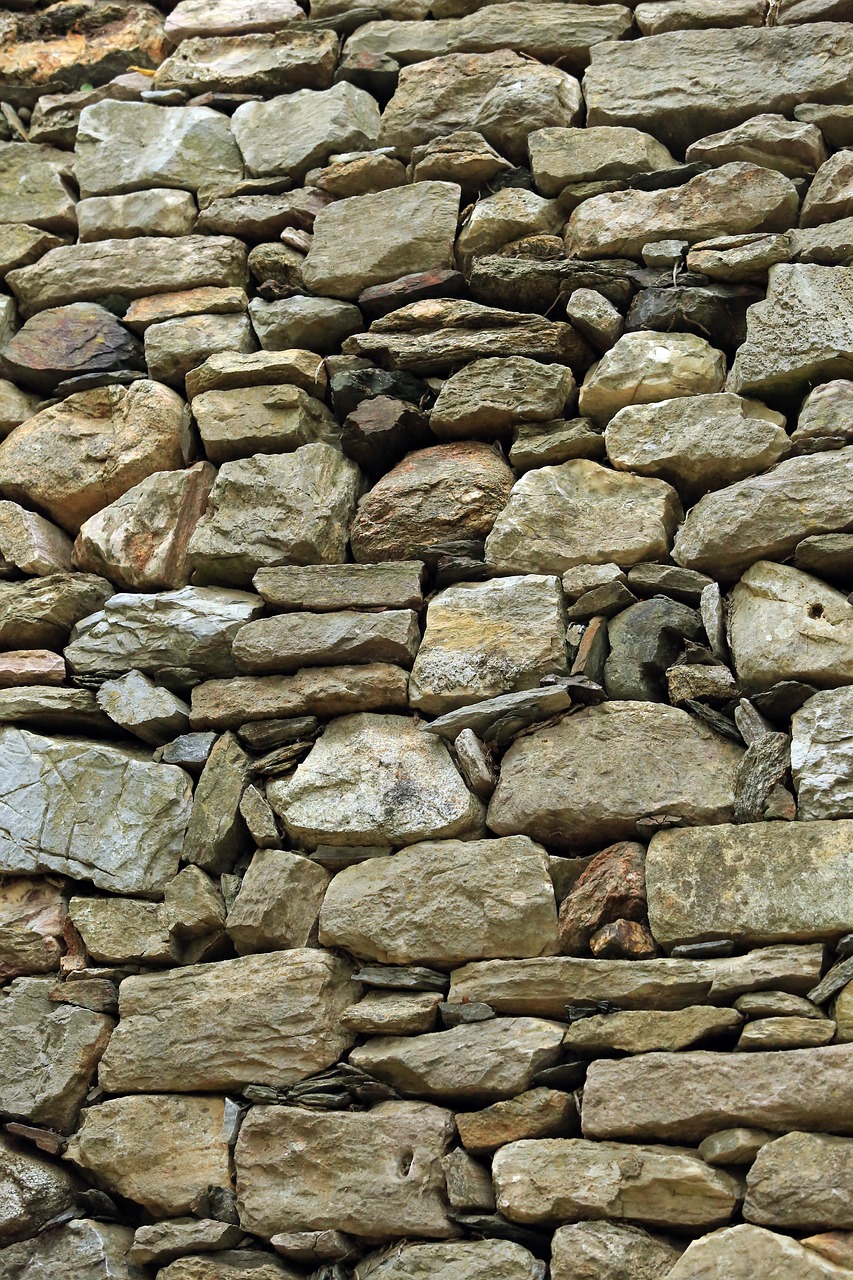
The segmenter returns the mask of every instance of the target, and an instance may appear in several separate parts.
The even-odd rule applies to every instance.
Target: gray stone
[[[421,561],[401,561],[377,564],[326,566],[291,566],[259,570],[252,581],[255,589],[274,608],[282,610],[309,610],[313,612],[323,612],[347,609],[370,610],[379,608],[420,610],[423,605],[422,581],[424,567]]]
[[[747,1194],[744,1206],[744,1216],[750,1223],[787,1230],[849,1230],[853,1225],[850,1192],[853,1175],[853,1142],[848,1138],[795,1132],[787,1134],[761,1147],[747,1176]]]
[[[676,492],[662,481],[618,473],[586,460],[574,460],[555,467],[545,467],[527,472],[514,486],[508,503],[498,515],[486,545],[486,561],[494,573],[559,573],[581,564],[615,562],[623,568],[648,559],[665,558],[682,511]]]
[[[558,421],[542,424],[523,424],[514,430],[512,446],[509,453],[510,461],[517,471],[523,472],[548,465],[556,465],[579,458],[599,460],[605,456],[604,440],[600,432],[588,418],[578,418],[565,421]]]
[[[259,31],[276,31],[304,18],[304,12],[294,0],[260,0],[248,14],[233,0],[180,0],[166,18],[165,31],[175,43],[194,37],[217,35],[236,35]]]
[[[267,796],[291,838],[312,846],[322,843],[334,845],[372,845],[379,841],[395,845],[408,845],[420,840],[450,838],[474,839],[483,834],[483,805],[465,787],[444,743],[433,735],[421,733],[406,716],[351,715],[332,722],[290,779],[275,779],[268,785]]]
[[[792,567],[763,560],[750,567],[732,592],[729,623],[730,643],[739,685],[746,695],[763,692],[780,681],[800,680],[821,688],[853,683],[853,607],[842,593]]]
[[[613,699],[661,702],[665,700],[665,674],[682,650],[684,640],[699,641],[702,635],[702,623],[696,610],[662,596],[654,596],[647,600],[631,604],[610,621],[608,628],[609,655],[604,665],[604,682],[608,697]]]
[[[70,669],[77,674],[96,674],[104,677],[119,676],[134,668],[170,686],[194,683],[198,677],[227,677],[234,673],[231,645],[237,630],[261,611],[264,603],[252,593],[215,588],[185,587],[179,590],[148,594],[120,594],[112,596],[102,611],[86,618],[75,627],[65,654]]]
[[[740,1200],[741,1184],[735,1177],[709,1167],[691,1151],[677,1148],[589,1142],[582,1139],[550,1139],[513,1142],[494,1155],[493,1174],[499,1210],[513,1221],[524,1223],[562,1223],[567,1219],[608,1217],[667,1228],[707,1228],[728,1222]]]
[[[237,95],[285,93],[303,89],[326,89],[331,84],[337,60],[339,45],[333,32],[304,28],[300,24],[278,31],[191,38],[183,41],[178,49],[159,65],[153,81],[155,89],[161,91],[177,90],[186,94],[224,93]]]
[[[421,1102],[382,1102],[368,1113],[318,1112],[300,1108],[254,1107],[243,1124],[235,1152],[240,1220],[245,1229],[266,1238],[293,1230],[343,1230],[357,1237],[393,1240],[405,1235],[444,1239],[456,1233],[447,1213],[444,1176],[440,1161],[452,1141],[454,1130],[451,1112]]]
[[[489,828],[501,835],[523,833],[559,848],[605,844],[616,840],[637,838],[639,820],[658,814],[671,815],[688,824],[725,822],[731,818],[734,799],[734,778],[742,750],[681,710],[657,704],[640,702],[610,703],[590,708],[517,741],[504,756],[499,783],[488,810]]]
[[[765,20],[765,11],[762,6],[764,0],[723,0],[722,4],[717,0],[653,0],[637,5],[635,20],[643,36],[660,34],[671,30],[738,27],[743,26],[762,27]]]
[[[339,1014],[358,999],[361,988],[350,981],[351,967],[340,959],[317,949],[298,949],[192,966],[124,980],[120,990],[120,1023],[99,1068],[100,1085],[110,1093],[180,1092],[240,1088],[248,1083],[288,1085],[333,1065],[353,1042],[353,1037],[339,1026]]]
[[[292,384],[308,392],[321,401],[325,398],[328,380],[324,362],[321,357],[307,351],[293,350],[279,353],[257,352],[247,355],[236,353],[222,353],[209,357],[202,366],[187,375],[187,394],[190,399],[210,390],[228,390],[253,386],[267,386],[285,383]]]
[[[89,574],[49,573],[45,576],[0,582],[0,644],[10,649],[38,648],[61,648],[75,624],[103,606],[113,593],[110,584],[102,577]]]
[[[776,1135],[766,1130],[742,1127],[722,1130],[704,1139],[699,1145],[698,1150],[703,1159],[710,1164],[723,1166],[740,1165],[751,1165],[762,1146],[773,1140]]]
[[[798,805],[798,818],[805,819],[853,818],[853,743],[850,738],[853,713],[853,687],[823,691],[808,699],[792,719],[791,765]]]
[[[713,575],[722,581],[732,581],[758,561],[786,558],[804,537],[845,529],[850,523],[848,495],[853,474],[853,446],[827,453],[790,458],[758,476],[747,478],[705,496],[693,507],[675,538],[672,555],[680,565]]]
[[[184,1255],[214,1252],[231,1248],[239,1244],[243,1234],[240,1227],[213,1219],[175,1218],[169,1221],[139,1226],[135,1232],[129,1257],[136,1263],[162,1265]]]
[[[593,289],[580,288],[573,292],[567,303],[567,315],[572,324],[590,343],[599,352],[606,352],[617,342],[624,332],[624,321],[618,309],[602,294]]]
[[[788,115],[803,101],[844,101],[846,83],[853,67],[853,37],[844,25],[807,26],[678,31],[637,41],[614,42],[594,47],[584,84],[590,126],[629,124],[648,131],[676,152],[716,129],[728,129],[758,114],[770,112]],[[724,79],[719,76],[720,67],[738,67],[738,75]]]
[[[687,255],[687,269],[704,274],[713,280],[732,283],[764,279],[770,267],[791,260],[796,232],[778,234],[752,233],[736,236],[721,236],[694,244]]]
[[[352,611],[328,612],[320,614],[296,612],[258,620],[241,629],[235,638],[232,651],[238,671],[248,673],[291,673],[305,667],[367,662],[385,662],[410,667],[421,641],[417,614],[412,610],[386,610],[375,613]]]
[[[247,173],[251,175],[287,175],[298,183],[310,168],[325,163],[332,154],[375,145],[379,134],[380,121],[378,104],[370,94],[346,82],[342,82],[329,89],[318,91],[304,89],[262,102],[245,103],[239,106],[232,117],[233,132],[244,158]]]
[[[368,1256],[360,1262],[354,1273],[355,1280],[432,1280],[435,1276],[447,1280],[511,1280],[543,1280],[546,1265],[519,1244],[505,1240],[483,1239],[434,1244],[405,1244],[389,1253],[385,1252]]]
[[[0,690],[0,717],[8,723],[19,723],[48,732],[68,733],[109,732],[109,720],[98,708],[93,691],[86,689],[30,685]]]
[[[803,201],[800,222],[801,227],[809,228],[849,216],[853,211],[853,169],[851,165],[851,157],[847,151],[839,151],[822,165],[816,174]]]
[[[396,91],[383,115],[380,142],[408,155],[417,146],[459,129],[478,131],[495,148],[517,165],[526,162],[526,137],[534,130],[553,126],[566,127],[578,123],[582,101],[579,83],[565,72],[505,50],[478,54],[452,54],[403,68]]]
[[[562,234],[566,218],[555,200],[547,200],[533,192],[522,188],[507,187],[478,201],[466,216],[456,246],[458,261],[467,268],[475,258],[495,253],[508,243],[530,236],[557,236]]]
[[[846,822],[773,823],[714,826],[658,832],[652,839],[645,864],[650,925],[657,941],[667,949],[677,944],[725,938],[752,945],[786,941],[828,940],[853,930],[853,912],[843,871],[853,825]]]
[[[441,714],[483,699],[538,686],[544,675],[568,675],[565,647],[565,613],[558,578],[529,575],[497,579],[481,584],[457,584],[435,595],[429,603],[424,638],[414,663],[409,689],[409,704],[431,714]]]
[[[460,189],[453,183],[420,182],[413,185],[337,201],[320,211],[315,221],[313,241],[301,272],[307,288],[317,293],[355,299],[368,287],[389,282],[407,274],[452,268],[454,263],[453,249],[459,210]],[[341,260],[340,247],[342,236],[349,247],[345,258]]]
[[[290,454],[259,455],[222,464],[210,496],[207,511],[197,525],[187,548],[190,560],[204,580],[247,585],[259,567],[285,563],[341,563],[345,558],[349,527],[364,482],[359,468],[326,443],[303,445]]]
[[[725,376],[725,356],[705,340],[689,333],[665,334],[649,331],[636,331],[624,335],[589,371],[580,390],[579,410],[603,426],[620,410],[629,405],[643,405],[659,401],[669,402],[670,398],[699,396],[721,391]]]
[[[4,1048],[4,1068],[0,1086],[0,1110],[10,1118],[67,1132],[74,1128],[100,1058],[109,1040],[115,1021],[105,1015],[71,1005],[51,1003],[49,994],[54,985],[54,977],[19,977],[0,991],[0,1027]]]
[[[191,814],[182,850],[182,859],[211,872],[228,872],[249,847],[248,833],[240,813],[240,803],[250,775],[251,761],[234,734],[227,732],[214,744],[195,790]]]
[[[191,192],[173,190],[165,187],[119,195],[96,196],[77,202],[78,238],[81,243],[114,238],[132,238],[139,235],[185,236],[192,233],[197,215],[196,204]]]
[[[80,1218],[45,1232],[34,1239],[18,1243],[0,1251],[0,1275],[5,1280],[52,1280],[59,1275],[74,1276],[76,1280],[139,1280],[128,1260],[127,1253],[133,1238],[133,1229],[114,1223]]]
[[[338,428],[332,416],[322,403],[299,387],[283,385],[251,387],[234,390],[208,391],[193,398],[192,408],[208,458],[216,464],[259,453],[289,452],[305,444],[320,442],[332,444],[338,439]]]
[[[307,668],[291,676],[248,677],[207,681],[193,689],[191,722],[195,728],[239,728],[247,723],[268,722],[279,717],[338,716],[360,711],[385,711],[406,709],[408,674],[401,668],[387,664],[365,664],[361,666]]]
[[[25,316],[47,308],[79,301],[95,301],[104,295],[117,294],[129,299],[208,286],[245,286],[247,272],[245,246],[233,237],[193,236],[176,237],[140,236],[129,241],[122,239],[103,240],[92,244],[63,246],[49,251],[38,262],[9,273],[5,279],[15,293]]]
[[[72,167],[68,154],[52,147],[17,142],[0,144],[0,222],[27,225],[53,232],[74,232],[76,227],[75,200],[70,183]]]
[[[777,1234],[756,1226],[742,1225],[705,1236],[691,1243],[668,1276],[666,1280],[694,1280],[698,1273],[706,1280],[751,1280],[756,1274],[756,1266],[761,1268],[761,1274],[772,1275],[779,1280],[846,1280],[849,1269],[832,1263],[810,1248],[805,1248],[789,1236]]]
[[[2,1156],[2,1170],[0,1174],[0,1246],[4,1246],[36,1236],[53,1218],[75,1208],[79,1184],[71,1174],[30,1151],[18,1146],[9,1138],[3,1135],[0,1139],[0,1152]],[[0,1268],[3,1255],[0,1251]]]
[[[601,1221],[579,1223],[559,1228],[552,1240],[551,1280],[622,1280],[629,1273],[633,1280],[664,1280],[680,1255],[680,1250],[664,1239],[652,1235],[640,1228],[612,1222]]]
[[[692,1050],[681,1054],[650,1054],[614,1061],[599,1060],[590,1066],[584,1091],[583,1126],[585,1135],[594,1139],[647,1140],[697,1142],[725,1127],[741,1126],[849,1133],[853,1128],[853,1115],[847,1106],[851,1090],[850,1064],[853,1048],[847,1044],[820,1048],[745,1054],[727,1054]]]
[[[784,417],[756,401],[724,393],[663,400],[650,406],[632,405],[622,408],[608,424],[604,437],[609,459],[616,469],[660,478],[675,486],[686,502],[697,499],[709,490],[724,487],[755,473],[764,471],[787,456],[791,448]]]
[[[521,1017],[466,1024],[444,1031],[412,1037],[380,1037],[366,1042],[351,1052],[349,1062],[389,1084],[403,1095],[436,1099],[453,1099],[479,1105],[509,1098],[529,1088],[537,1072],[557,1063],[561,1052],[563,1029],[560,1024],[540,1019]]]
[[[75,148],[75,174],[83,196],[113,195],[156,187],[176,187],[194,191],[213,180],[227,181],[242,178],[242,160],[226,117],[207,107],[167,107],[148,103],[105,100],[84,108],[81,113]]]
[[[309,946],[314,936],[319,913],[329,882],[329,874],[316,863],[307,858],[289,852],[271,848],[257,850],[243,879],[239,892],[226,920],[226,931],[240,955]],[[343,1025],[351,1027],[344,1016]]]
[[[503,745],[509,743],[520,730],[534,723],[568,711],[571,705],[571,698],[566,688],[555,685],[483,700],[447,713],[422,727],[428,731],[439,735],[450,743],[455,743],[459,735],[466,730],[472,731],[482,740]]]
[[[842,379],[836,379],[818,386],[808,393],[801,406],[796,429],[792,437],[792,444],[797,452],[808,453],[843,447],[853,442],[853,430],[850,423],[851,403],[853,399],[853,382]]]
[[[66,235],[57,235],[23,223],[7,222],[0,224],[0,277],[19,266],[30,265],[46,252],[68,241]]]
[[[775,170],[792,178],[810,178],[826,160],[827,152],[822,134],[815,125],[787,120],[782,114],[760,114],[733,128],[693,142],[687,149],[685,159],[687,163],[704,162],[717,166],[738,162],[749,163]]]
[[[799,201],[797,191],[789,177],[756,164],[730,163],[698,175],[682,185],[655,191],[626,190],[600,194],[582,202],[572,214],[566,233],[567,245],[573,255],[588,259],[603,257],[638,257],[649,242],[676,240],[690,244],[718,235],[762,231],[786,231],[796,223]]]
[[[530,164],[537,187],[547,196],[558,196],[565,187],[590,182],[627,182],[638,174],[675,168],[676,163],[669,151],[651,135],[630,127],[548,128],[534,130],[528,137]]]
[[[559,365],[545,365],[529,359],[509,356],[505,358],[476,360],[455,373],[444,383],[430,415],[430,430],[440,438],[495,438],[521,422],[530,421],[546,422],[560,417],[575,388],[572,371]]]
[[[263,349],[276,351],[297,348],[306,348],[321,354],[333,354],[347,337],[365,328],[360,308],[334,298],[318,298],[302,295],[297,295],[268,303],[259,298],[253,299],[249,307],[253,326]]]
[[[156,964],[170,964],[175,957],[171,947],[167,925],[158,904],[129,899],[73,897],[69,905],[69,917],[80,935],[91,959],[104,964],[122,964],[137,962]]]
[[[544,850],[523,836],[500,840],[431,842],[413,845],[389,858],[373,858],[339,872],[328,888],[320,917],[320,942],[325,946],[342,948],[362,958],[389,964],[423,964],[444,969],[470,960],[550,954],[557,951],[556,908]],[[440,919],[435,916],[435,897],[439,884],[443,905]]]
[[[54,739],[8,726],[0,731],[0,752],[3,758],[3,837],[0,843],[0,870],[21,873],[59,871],[92,881],[101,888],[144,895],[155,894],[177,870],[181,842],[189,816],[190,780],[181,769],[150,763],[143,751],[72,739]],[[97,805],[91,804],[97,791]]]
[[[211,355],[223,352],[251,353],[257,348],[254,333],[247,316],[238,314],[200,315],[176,318],[149,325],[145,331],[145,358],[150,378],[183,389],[186,374],[201,364]]]
[[[139,671],[131,671],[127,675],[103,684],[96,694],[98,705],[114,722],[143,741],[155,746],[163,744],[186,730],[189,724],[189,704],[165,689],[159,688]]]

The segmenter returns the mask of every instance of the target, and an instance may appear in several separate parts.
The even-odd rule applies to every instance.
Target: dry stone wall
[[[2,1280],[853,1280],[853,467],[853,3],[849,0],[181,0],[171,7],[118,0],[18,0],[0,16],[0,1246]]]

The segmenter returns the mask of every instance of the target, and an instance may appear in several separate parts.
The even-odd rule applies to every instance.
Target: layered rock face
[[[224,0],[15,0],[0,29],[0,1280],[853,1280],[853,2],[845,0]]]

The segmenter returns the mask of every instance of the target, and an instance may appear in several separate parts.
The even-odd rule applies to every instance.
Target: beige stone
[[[145,358],[150,378],[182,390],[187,373],[204,362],[210,355],[220,352],[252,353],[257,345],[251,324],[245,314],[201,314],[167,320],[147,326],[144,337]]]
[[[224,1115],[224,1099],[218,1097],[154,1095],[108,1099],[84,1112],[81,1127],[70,1140],[64,1157],[85,1172],[103,1190],[130,1199],[158,1218],[189,1212],[195,1197],[211,1186],[230,1187],[229,1150],[221,1135]]]
[[[255,853],[242,882],[241,888],[225,922],[226,931],[240,955],[308,946],[310,942],[330,877],[322,867],[306,858],[280,849],[259,849]]]
[[[662,334],[649,331],[626,333],[588,373],[580,390],[579,411],[603,425],[627,405],[640,405],[679,397],[711,394],[722,390],[725,374],[725,358],[722,352],[694,334]]]
[[[341,1022],[348,1030],[369,1036],[382,1035],[400,1036],[434,1030],[438,1012],[438,1005],[442,998],[439,993],[421,992],[369,991],[360,1002],[349,1007],[341,1016]]]
[[[242,103],[232,116],[232,127],[249,175],[287,175],[298,183],[313,166],[325,164],[332,154],[375,146],[380,127],[379,106],[371,94],[346,82],[340,82],[329,89],[302,89],[263,101]]]
[[[701,1156],[709,1164],[722,1166],[739,1165],[751,1165],[760,1149],[767,1143],[773,1140],[776,1135],[766,1130],[742,1127],[723,1130],[709,1136],[700,1143],[698,1149]]]
[[[217,464],[253,454],[288,452],[305,444],[320,442],[334,445],[339,436],[337,425],[329,411],[319,400],[297,386],[281,385],[210,391],[194,396],[192,408],[208,458]]]
[[[566,218],[556,202],[523,188],[506,187],[492,195],[487,195],[476,203],[465,219],[457,241],[456,250],[460,262],[467,265],[475,258],[495,253],[508,243],[529,236],[556,236],[562,233]]]
[[[674,167],[676,163],[669,151],[651,135],[630,127],[556,128],[535,129],[528,137],[530,164],[538,188],[547,196],[557,196],[568,186],[591,182],[624,182],[641,173],[665,170]]]
[[[260,386],[275,386],[283,383],[292,384],[308,392],[321,401],[325,398],[328,380],[323,359],[312,352],[295,349],[281,352],[221,353],[208,357],[203,364],[189,373],[186,380],[187,394],[191,399],[208,391]]]
[[[26,1240],[37,1234],[54,1218],[75,1208],[79,1184],[70,1172],[57,1167],[34,1152],[4,1135],[0,1139],[0,1249],[14,1242]],[[4,1255],[0,1250],[0,1267]]]
[[[362,711],[397,711],[406,709],[407,672],[400,667],[377,663],[362,665],[306,668],[291,676],[268,676],[210,680],[195,686],[192,692],[191,726],[198,730],[236,728],[243,724],[272,718],[311,715],[334,717]]]
[[[196,203],[190,191],[175,191],[165,187],[125,194],[95,196],[79,201],[76,208],[78,223],[78,238],[81,243],[115,238],[130,239],[138,235],[159,235],[180,236],[192,234],[197,214]]]
[[[524,1139],[546,1138],[572,1136],[579,1131],[577,1106],[573,1096],[554,1089],[539,1087],[521,1093],[510,1099],[494,1103],[481,1111],[456,1113],[456,1122],[461,1142],[466,1149],[476,1155],[486,1155],[509,1143]]]
[[[69,915],[91,958],[99,963],[116,964],[134,962],[170,964],[174,958],[167,925],[158,904],[119,898],[95,898],[73,897],[69,905]]]
[[[71,543],[66,534],[51,522],[11,501],[0,501],[0,557],[8,564],[26,574],[42,576],[71,569]]]
[[[199,95],[211,92],[266,95],[304,89],[326,89],[332,83],[339,47],[335,33],[295,24],[273,32],[253,32],[235,36],[222,34],[184,40],[180,49],[160,63],[153,81],[156,90],[178,90],[185,94]]]
[[[324,566],[290,566],[259,570],[253,580],[253,586],[268,603],[279,610],[308,610],[321,613],[338,610],[411,609],[420,610],[423,606],[423,586],[424,564],[419,561],[401,561],[379,564]]]
[[[100,1084],[110,1092],[191,1091],[195,1089],[237,1088],[248,1083],[281,1085],[298,1081],[333,1064],[352,1043],[352,1037],[337,1024],[340,1012],[358,998],[360,988],[350,980],[351,967],[338,958],[316,950],[295,949],[126,979],[121,988],[119,1028],[100,1067]]]
[[[573,1050],[586,1055],[606,1054],[613,1051],[629,1054],[687,1049],[708,1040],[727,1036],[739,1029],[743,1020],[742,1015],[731,1009],[719,1009],[697,1005],[674,1011],[624,1011],[582,1018],[571,1025],[565,1036],[564,1043]]]
[[[324,946],[343,948],[362,958],[389,964],[422,964],[447,968],[469,960],[553,953],[557,948],[555,900],[544,850],[523,836],[487,841],[438,841],[413,845],[389,858],[373,858],[340,871],[328,888],[320,917],[320,941]],[[436,913],[436,897],[441,898],[442,910]]]
[[[430,416],[430,430],[441,438],[494,438],[520,422],[533,421],[546,422],[560,417],[574,390],[574,378],[570,369],[559,365],[547,365],[522,357],[476,359],[445,380]]]
[[[403,667],[411,667],[421,641],[418,615],[412,610],[387,610],[375,613],[347,610],[318,613],[300,611],[260,619],[242,628],[235,639],[232,651],[238,671],[248,673],[290,673],[306,667],[365,662],[396,663]]]
[[[551,1280],[622,1280],[629,1274],[632,1280],[664,1280],[682,1252],[670,1242],[636,1227],[601,1220],[560,1227],[552,1239]]]
[[[48,972],[57,968],[63,949],[61,941],[67,913],[67,904],[61,881],[43,877],[36,878],[4,876],[0,882],[0,982],[25,974]]]
[[[701,139],[689,146],[685,154],[686,163],[706,162],[712,165],[724,165],[736,162],[751,163],[775,170],[792,178],[801,177],[810,178],[826,159],[826,145],[820,130],[813,124],[787,120],[783,115],[760,114],[733,128]]]
[[[783,1050],[813,1048],[828,1044],[834,1039],[836,1028],[833,1019],[792,1016],[756,1018],[744,1027],[736,1047],[737,1051]]]

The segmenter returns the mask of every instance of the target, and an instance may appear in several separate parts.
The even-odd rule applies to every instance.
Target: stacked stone
[[[525,0],[181,0],[176,4],[20,3],[0,23],[0,855],[0,1280],[853,1280],[853,138],[853,4],[848,0],[648,0],[635,4]]]

